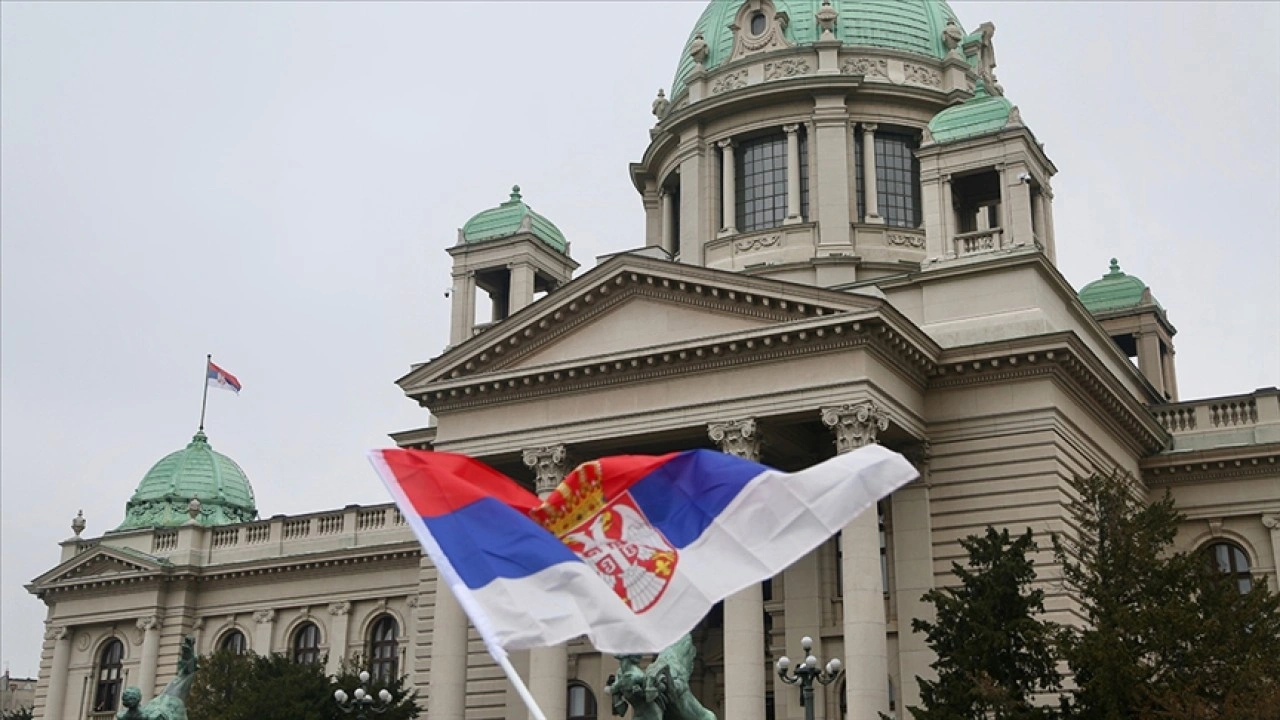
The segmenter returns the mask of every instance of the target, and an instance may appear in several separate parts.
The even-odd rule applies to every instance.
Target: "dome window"
[[[758,36],[764,34],[767,28],[767,20],[764,14],[760,12],[753,14],[750,20],[750,31],[752,35]]]

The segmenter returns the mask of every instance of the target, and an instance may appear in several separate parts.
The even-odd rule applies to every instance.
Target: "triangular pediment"
[[[410,372],[397,383],[411,395],[432,383],[466,377],[569,362],[607,355],[613,356],[647,348],[670,346],[703,338],[724,336],[839,314],[860,313],[887,307],[879,298],[727,272],[640,256],[623,254],[610,259],[550,295]]]
[[[164,571],[165,563],[135,551],[98,545],[64,562],[34,580],[31,585],[38,590],[52,586],[109,581],[150,575]]]

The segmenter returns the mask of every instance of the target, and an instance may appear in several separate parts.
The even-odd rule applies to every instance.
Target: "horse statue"
[[[125,689],[121,697],[122,708],[116,715],[117,720],[187,720],[185,700],[189,693],[198,664],[193,635],[183,638],[178,665],[178,674],[166,687],[164,691],[141,707],[141,689],[133,685]]]
[[[689,680],[693,667],[696,652],[691,635],[687,634],[674,644],[662,651],[645,670],[640,667],[640,655],[618,655],[619,672],[608,679],[606,690],[611,697],[613,714],[620,717],[626,714],[628,706],[632,709],[634,720],[716,720],[715,715],[701,704],[690,691]]]

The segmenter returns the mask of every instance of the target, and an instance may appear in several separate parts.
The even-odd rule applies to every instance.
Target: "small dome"
[[[1096,314],[1146,305],[1158,305],[1151,295],[1149,287],[1139,278],[1122,272],[1116,259],[1112,258],[1110,264],[1110,271],[1100,279],[1087,284],[1079,291],[1078,296],[1083,305],[1092,313]]]
[[[513,187],[509,200],[496,207],[480,212],[467,221],[461,232],[461,243],[472,244],[508,237],[520,232],[529,232],[557,251],[567,254],[568,244],[562,232],[551,222],[531,209],[523,200],[518,185]]]
[[[1007,126],[1013,106],[1011,102],[1001,95],[992,95],[987,92],[984,81],[979,80],[974,96],[965,102],[948,108],[938,113],[929,123],[929,131],[935,143],[945,143],[995,132]]]
[[[838,12],[835,35],[844,45],[885,48],[943,60],[947,52],[941,38],[948,19],[958,21],[947,3],[939,0],[831,0],[832,7]],[[709,70],[723,64],[732,53],[734,38],[730,27],[745,0],[712,0],[696,23],[682,54],[669,97],[673,100],[684,90],[689,75],[695,67],[689,52],[697,34],[701,33],[709,51],[704,65]],[[775,10],[788,15],[788,23],[783,36],[796,46],[810,46],[819,40],[820,29],[816,17],[824,0],[772,0]]]
[[[192,519],[189,513],[191,501],[196,499],[200,505],[196,521],[203,525],[221,525],[252,521],[257,518],[254,495],[245,473],[231,458],[212,450],[203,431],[199,431],[185,448],[164,457],[147,472],[127,504],[125,520],[116,530],[184,525]]]

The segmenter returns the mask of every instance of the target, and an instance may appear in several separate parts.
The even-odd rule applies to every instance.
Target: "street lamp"
[[[370,681],[370,674],[366,671],[361,671],[358,676],[361,686],[354,690],[350,696],[342,689],[335,690],[333,696],[339,707],[345,714],[355,714],[356,720],[367,720],[367,713],[381,714],[387,711],[392,705],[393,697],[389,690],[383,688],[376,695],[381,704],[375,705],[375,698],[362,687]]]
[[[817,658],[810,653],[813,645],[812,638],[802,637],[801,644],[806,657],[795,669],[788,673],[791,666],[791,660],[784,656],[778,659],[776,666],[778,675],[786,684],[800,685],[802,697],[802,705],[805,709],[805,720],[814,720],[814,696],[813,685],[815,680],[824,685],[832,683],[838,675],[842,667],[841,661],[834,658],[828,661],[824,669],[819,668]]]

